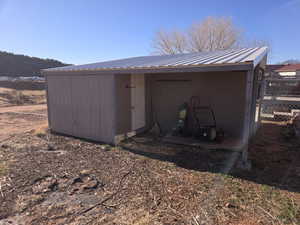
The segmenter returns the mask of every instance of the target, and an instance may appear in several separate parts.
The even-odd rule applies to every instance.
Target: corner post
[[[250,169],[251,167],[250,163],[248,160],[248,146],[250,137],[251,123],[251,110],[253,94],[253,86],[254,70],[252,69],[247,71],[246,77],[246,81],[245,100],[245,109],[244,118],[243,129],[242,154],[241,161],[242,159],[241,166],[245,169]]]
[[[41,73],[44,76],[45,80],[45,87],[46,95],[47,111],[48,127],[51,132],[51,120],[50,105],[49,96],[48,81],[48,77],[42,70]]]

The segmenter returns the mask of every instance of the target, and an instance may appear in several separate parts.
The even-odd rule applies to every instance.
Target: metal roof
[[[292,72],[296,71],[300,71],[300,64],[287,64],[289,65],[284,65],[280,68],[275,70],[277,71],[275,72],[288,72],[292,71]]]
[[[207,52],[191,53],[170,55],[148,56],[135,57],[116,60],[95,63],[89,64],[60,67],[42,70],[45,71],[90,71],[98,70],[102,71],[113,70],[120,70],[125,71],[135,69],[149,69],[172,68],[198,67],[203,66],[208,66],[212,65],[216,66],[221,65],[232,65],[251,64],[255,66],[260,62],[267,53],[267,47],[258,47],[254,48],[246,48],[225,50],[219,51]]]
[[[270,65],[266,65],[266,71],[264,72],[268,73],[273,72],[283,67],[285,65],[279,64],[268,64]]]

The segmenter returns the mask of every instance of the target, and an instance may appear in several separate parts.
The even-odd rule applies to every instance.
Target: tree
[[[186,38],[184,34],[178,31],[167,32],[165,31],[160,31],[156,33],[156,36],[154,40],[154,48],[158,54],[172,54],[183,53],[186,51],[187,47],[187,43]]]
[[[157,53],[162,54],[174,54],[188,52],[199,52],[206,51],[221,50],[228,49],[237,45],[241,38],[241,33],[237,27],[233,24],[230,18],[220,18],[208,17],[201,22],[193,24],[190,29],[186,32],[174,31],[169,32],[165,31],[161,31],[157,32],[154,41],[154,47]]]
[[[189,52],[199,52],[206,51],[223,50],[228,49],[234,47],[238,42],[240,38],[240,32],[233,24],[230,18],[220,18],[208,17],[203,21],[199,23],[192,25],[192,26],[189,32],[189,41],[190,47]]]
[[[190,28],[185,31],[168,31],[162,30],[156,33],[155,37],[153,41],[153,47],[156,53],[163,55],[166,54],[173,54],[193,52],[199,52],[220,50],[224,50],[236,47],[257,47],[268,46],[269,50],[269,55],[271,52],[270,43],[266,41],[262,40],[249,40],[243,38],[241,30],[236,27],[233,23],[231,19],[227,17],[208,17],[201,22],[192,24]]]

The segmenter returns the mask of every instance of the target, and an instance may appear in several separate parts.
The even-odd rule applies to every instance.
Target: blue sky
[[[69,63],[78,64],[101,61],[119,58],[151,54],[153,50],[151,44],[155,32],[161,29],[186,29],[193,23],[201,20],[208,16],[226,16],[231,17],[234,23],[244,31],[244,36],[248,39],[264,40],[270,43],[272,50],[269,60],[272,64],[288,59],[300,59],[300,0],[262,0],[240,1],[226,0],[222,1],[208,0],[109,0],[105,1],[95,0],[0,0],[0,50],[46,58],[53,58]]]

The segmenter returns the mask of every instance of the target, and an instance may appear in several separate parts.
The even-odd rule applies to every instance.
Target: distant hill
[[[57,67],[69,65],[70,64],[65,64],[57,60],[51,59],[44,59],[22,55],[15,54],[2,51],[0,51],[0,76],[10,76],[14,77],[18,76],[22,76],[26,77],[31,76],[41,76],[40,71],[42,69]]]

